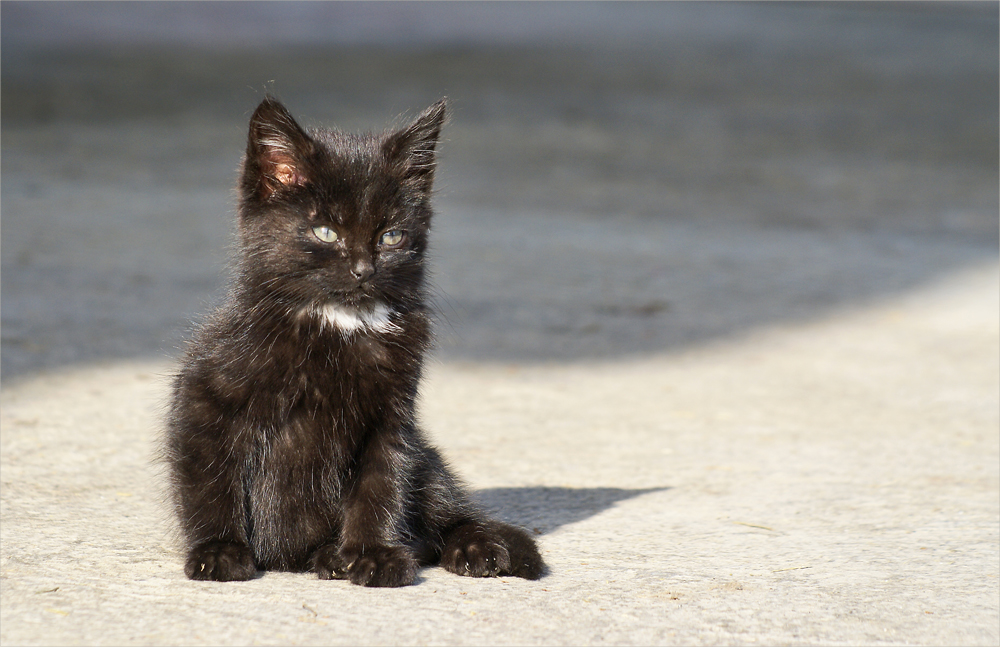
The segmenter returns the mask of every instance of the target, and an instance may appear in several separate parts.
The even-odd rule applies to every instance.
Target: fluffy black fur
[[[168,423],[167,452],[176,506],[188,548],[185,572],[189,578],[224,581],[251,579],[260,569],[313,570],[322,579],[346,579],[365,586],[402,586],[414,582],[419,565],[438,563],[459,575],[539,578],[545,567],[534,542],[523,530],[488,518],[475,506],[416,425],[414,410],[424,353],[431,336],[424,284],[424,256],[432,213],[430,203],[436,146],[446,112],[445,100],[433,105],[406,128],[380,135],[351,135],[329,130],[304,131],[280,103],[269,97],[254,111],[239,186],[240,254],[229,297],[193,338],[175,382]]]

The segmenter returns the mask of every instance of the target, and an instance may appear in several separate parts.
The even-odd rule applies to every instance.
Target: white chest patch
[[[318,317],[324,325],[348,334],[356,333],[364,330],[381,333],[399,330],[399,326],[391,320],[394,313],[388,306],[381,303],[370,309],[359,309],[342,306],[335,304],[327,304],[303,310],[303,315]]]

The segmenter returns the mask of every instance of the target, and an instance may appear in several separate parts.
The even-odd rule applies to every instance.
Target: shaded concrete
[[[117,8],[5,4],[3,27],[3,379],[41,367],[113,357],[173,355],[188,322],[219,292],[232,215],[231,192],[249,113],[269,87],[305,122],[373,129],[448,94],[455,114],[443,147],[436,246],[444,315],[462,334],[441,346],[444,356],[520,360],[644,354],[898,291],[997,253],[997,20],[993,5],[800,6],[740,5],[426,5],[420,10],[389,5],[293,5],[282,20],[273,5],[154,5]],[[583,249],[546,247],[566,218]],[[607,224],[616,244],[636,250],[623,264],[601,249]],[[530,331],[494,350],[493,331],[512,332],[516,323]],[[642,293],[637,302],[621,300],[611,288],[628,280]],[[604,295],[581,295],[578,285],[606,275]],[[917,237],[923,243],[888,242],[889,234]],[[490,264],[477,273],[461,259]],[[727,299],[716,299],[720,284],[730,285]],[[603,334],[574,335],[574,325]],[[530,294],[508,290],[513,279]]]

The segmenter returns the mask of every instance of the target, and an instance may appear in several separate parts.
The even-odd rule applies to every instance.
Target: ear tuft
[[[413,179],[422,190],[429,190],[431,185],[436,164],[436,147],[440,137],[441,130],[447,118],[447,99],[443,98],[423,112],[408,126],[399,131],[390,134],[384,144],[384,154],[391,163],[402,165],[407,177]]]
[[[246,162],[244,170],[245,181],[260,198],[268,199],[280,190],[308,184],[307,163],[314,151],[314,145],[308,136],[282,104],[268,95],[255,111],[250,121]]]

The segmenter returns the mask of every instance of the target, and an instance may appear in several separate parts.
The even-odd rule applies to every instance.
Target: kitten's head
[[[279,301],[291,310],[341,307],[363,312],[381,308],[400,309],[415,305],[422,299],[423,259],[431,217],[430,199],[435,165],[435,149],[446,114],[445,99],[427,109],[405,128],[381,134],[352,135],[329,130],[303,130],[280,103],[268,96],[251,117],[247,150],[240,181],[241,280],[243,289],[260,298]]]

